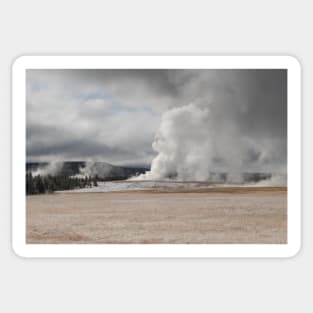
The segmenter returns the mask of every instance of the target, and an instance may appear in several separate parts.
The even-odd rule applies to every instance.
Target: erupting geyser
[[[209,110],[206,108],[199,107],[191,103],[184,106],[171,109],[165,112],[162,116],[160,126],[156,134],[152,147],[158,154],[153,160],[151,166],[151,170],[137,177],[137,179],[158,180],[169,178],[174,178],[178,180],[191,181],[193,180],[198,181],[208,180],[209,176],[209,169],[211,157],[210,155],[211,145],[209,135]]]

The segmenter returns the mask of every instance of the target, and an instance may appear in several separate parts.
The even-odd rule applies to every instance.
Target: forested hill
[[[135,167],[127,166],[123,167],[119,166],[115,166],[108,163],[102,162],[97,162],[71,161],[66,162],[43,163],[33,162],[26,163],[26,172],[31,174],[37,173],[42,176],[49,175],[55,175],[74,176],[80,174],[84,176],[93,177],[97,176],[99,178],[107,180],[126,179],[132,176],[144,173],[148,170],[148,168],[140,167]]]

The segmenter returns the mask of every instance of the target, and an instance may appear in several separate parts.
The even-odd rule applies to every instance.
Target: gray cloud
[[[159,127],[162,114],[171,108],[184,106],[192,102],[200,108],[208,108],[210,116],[207,129],[211,142],[212,167],[223,168],[235,161],[245,165],[247,169],[256,170],[286,171],[287,153],[287,70],[152,70],[27,70],[27,161],[76,160],[95,159],[117,164],[149,164],[156,154],[152,148],[152,142]]]

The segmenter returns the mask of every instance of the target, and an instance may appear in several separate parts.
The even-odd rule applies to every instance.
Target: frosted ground
[[[176,189],[182,190],[187,189],[191,189],[223,187],[277,187],[286,186],[286,184],[279,179],[273,178],[275,179],[261,181],[256,183],[248,183],[244,184],[236,183],[223,183],[206,181],[204,182],[188,181],[162,180],[157,181],[147,180],[128,180],[116,181],[98,182],[98,186],[96,187],[77,189],[64,191],[60,191],[57,193],[70,193],[75,192],[79,193],[88,192],[108,192],[121,191],[144,190],[158,190],[162,191]]]
[[[149,181],[145,180],[143,181],[126,180],[122,181],[118,181],[98,182],[98,186],[96,187],[78,189],[63,191],[59,191],[59,193],[86,192],[104,192],[121,191],[144,190],[149,190],[156,189],[160,190],[169,189],[176,188],[174,189],[199,188],[206,188],[213,185],[207,182],[191,182],[169,181],[171,180],[165,181]]]

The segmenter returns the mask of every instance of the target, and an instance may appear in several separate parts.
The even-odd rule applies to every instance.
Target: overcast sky
[[[216,165],[221,167],[229,155],[242,160],[253,170],[263,170],[272,169],[285,172],[286,164],[287,130],[287,72],[283,70],[27,70],[27,161],[80,160],[89,160],[104,161],[118,165],[148,165],[157,153],[151,148],[154,137],[159,127],[162,113],[174,107],[178,107],[194,103],[197,107],[208,107],[210,115],[208,135],[213,143],[213,152]]]

